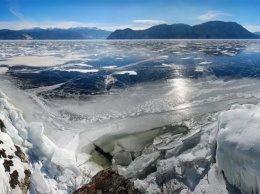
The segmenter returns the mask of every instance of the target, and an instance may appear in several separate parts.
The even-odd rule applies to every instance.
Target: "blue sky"
[[[260,31],[260,0],[0,0],[0,29],[21,29],[37,27],[45,28],[54,27],[64,28],[75,27],[97,27],[103,29],[111,30],[128,28],[139,29],[144,29],[157,24],[165,23],[169,24],[178,23],[185,23],[191,25],[195,25],[212,20],[233,21],[239,23],[252,32]]]

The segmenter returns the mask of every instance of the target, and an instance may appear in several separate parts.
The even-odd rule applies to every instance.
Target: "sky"
[[[145,29],[155,25],[164,23],[168,24],[183,23],[191,25],[195,25],[214,20],[229,21],[237,22],[252,32],[260,31],[260,0],[0,0],[0,29],[27,29],[36,27],[45,28],[59,28],[82,27],[96,27],[102,29],[113,31],[117,29],[123,29],[127,28],[138,29]]]

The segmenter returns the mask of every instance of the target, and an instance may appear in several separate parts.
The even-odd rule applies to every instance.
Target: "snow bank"
[[[4,133],[1,132],[1,141],[6,141],[11,145],[12,142],[22,147],[29,156],[32,167],[32,172],[30,190],[30,194],[35,193],[69,193],[85,183],[87,176],[91,177],[101,169],[100,167],[88,161],[90,156],[86,154],[78,154],[72,151],[73,149],[68,150],[68,149],[61,148],[51,141],[48,137],[44,135],[44,127],[42,123],[34,122],[28,123],[23,119],[22,112],[14,107],[10,102],[7,96],[0,91],[0,118],[5,126]],[[0,172],[1,176],[0,183],[0,193],[6,194],[10,192],[10,188],[5,186],[9,180],[8,175],[2,167],[0,167]],[[70,145],[77,146],[77,142],[72,142]],[[0,156],[0,162],[3,160]],[[19,172],[21,175],[23,171]],[[24,168],[18,168],[22,170]],[[0,148],[1,150],[1,143]]]
[[[28,185],[27,179],[31,179],[28,175],[30,174],[30,166],[28,162],[28,159],[20,157],[22,156],[18,154],[18,149],[21,149],[14,145],[14,144],[12,140],[9,135],[0,131],[0,185],[0,192],[1,194],[10,193],[24,193],[23,188],[27,189]],[[18,186],[18,182],[16,182],[16,177],[19,182]],[[16,173],[17,177],[15,175]]]
[[[224,173],[228,181],[232,184],[236,186],[246,193],[260,193],[260,167],[259,163],[260,159],[260,141],[259,143],[260,135],[260,107],[256,105],[251,105],[247,104],[245,105],[233,105],[230,110],[222,113],[219,117],[219,131],[217,141],[217,153],[216,157],[218,166]]]

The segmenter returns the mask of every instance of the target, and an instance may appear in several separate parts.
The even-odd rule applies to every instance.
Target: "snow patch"
[[[5,67],[0,67],[0,74],[5,74],[9,69]]]
[[[117,67],[118,66],[104,66],[100,68],[109,69],[113,69]]]
[[[60,64],[62,64],[68,61],[67,59],[53,56],[17,56],[15,57],[10,58],[6,61],[0,61],[0,65],[5,65],[14,66],[18,65],[33,66],[40,66],[45,67],[54,66]]]
[[[204,66],[196,66],[195,71],[196,72],[203,72],[204,70]]]
[[[212,62],[204,61],[206,62],[201,62],[197,64],[201,65],[205,65],[212,64]]]
[[[59,69],[59,71],[75,72],[86,73],[95,73],[99,71],[98,69]]]
[[[117,74],[126,74],[133,75],[137,75],[137,72],[133,71],[122,71],[114,73]]]

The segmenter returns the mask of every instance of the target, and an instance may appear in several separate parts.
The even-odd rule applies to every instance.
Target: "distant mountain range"
[[[82,39],[105,39],[112,33],[109,31],[107,31],[96,28],[87,28],[84,27],[80,28],[74,28],[64,29],[54,28],[44,29],[38,28],[19,30],[8,30],[6,29],[0,30],[0,40],[28,40],[32,39],[37,40],[61,40]]]
[[[186,24],[174,24],[170,25],[164,24],[159,25],[143,30],[133,30],[129,28],[122,30],[117,30],[110,34],[107,39],[256,39],[260,38],[259,36],[255,34],[250,32],[244,28],[240,25],[234,22],[212,21],[193,26],[190,26]]]
[[[108,31],[95,28],[87,28],[83,27],[75,28],[64,29],[54,28],[44,29],[38,28],[19,30],[10,30],[6,29],[0,30],[0,40],[71,40],[76,39],[80,40],[89,39],[256,39],[260,38],[260,32],[252,33],[247,30],[240,25],[234,22],[211,21],[204,23],[198,25],[192,26],[185,24],[174,24],[170,25],[164,24],[154,26],[144,30],[133,30],[129,28],[122,30],[117,30],[113,32]]]

